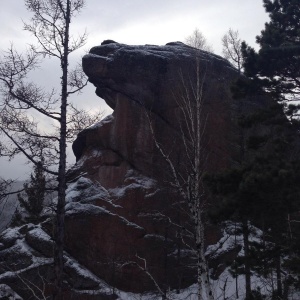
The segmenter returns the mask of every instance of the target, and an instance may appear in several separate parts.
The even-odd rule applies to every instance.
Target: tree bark
[[[195,217],[196,239],[197,262],[197,273],[198,295],[198,300],[203,300],[203,292],[208,300],[214,300],[213,295],[209,279],[209,274],[208,267],[205,255],[204,234],[204,227],[200,209],[195,209]]]
[[[243,230],[244,250],[244,255],[245,275],[245,284],[246,296],[246,300],[250,300],[252,298],[251,281],[251,274],[249,256],[249,232],[248,223],[247,221],[243,221]]]
[[[58,183],[58,197],[56,215],[56,231],[55,238],[56,243],[54,259],[54,267],[56,276],[55,285],[55,290],[54,300],[63,300],[63,273],[64,265],[63,256],[64,248],[65,214],[65,203],[66,181],[65,177],[66,173],[66,140],[67,126],[66,122],[67,110],[67,106],[68,90],[67,92],[68,74],[69,35],[70,15],[70,0],[67,0],[67,4],[65,18],[66,25],[64,35],[64,39],[63,43],[64,49],[63,56],[61,60],[62,75],[61,80],[61,84],[62,88],[61,93],[61,108],[60,131],[60,138],[59,149],[60,153],[59,160]]]
[[[282,284],[281,267],[281,263],[280,252],[279,250],[277,254],[276,252],[276,258],[275,256],[276,264],[276,269],[277,287],[277,296],[280,300],[281,299],[283,294]]]

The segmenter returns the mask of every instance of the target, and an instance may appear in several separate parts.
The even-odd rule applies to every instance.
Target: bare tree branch
[[[197,259],[197,267],[198,299],[201,300],[204,292],[208,300],[213,300],[212,290],[209,281],[209,277],[208,264],[205,256],[204,217],[206,210],[206,199],[205,190],[203,186],[203,178],[206,168],[206,163],[208,155],[207,144],[205,140],[205,134],[208,117],[207,113],[204,111],[203,106],[209,92],[205,86],[208,73],[212,67],[210,61],[199,58],[195,50],[195,70],[179,70],[179,84],[180,88],[174,92],[175,101],[178,108],[176,117],[179,123],[180,133],[178,140],[181,140],[182,150],[185,154],[184,163],[183,161],[184,168],[168,154],[169,150],[166,145],[158,141],[154,126],[149,114],[146,113],[154,143],[159,152],[169,168],[171,177],[170,185],[175,187],[188,207],[190,212],[190,220],[192,224],[193,232],[193,237],[195,245],[194,249]],[[184,245],[189,246],[184,240],[182,235],[181,237]]]
[[[198,49],[206,51],[214,53],[213,52],[213,48],[209,43],[208,45],[207,40],[201,31],[197,28],[196,27],[192,34],[185,39],[185,43],[190,46],[195,48]]]
[[[238,69],[239,73],[241,73],[242,69],[243,60],[241,48],[242,41],[239,37],[239,32],[234,30],[230,28],[226,34],[222,37],[222,41],[223,49],[222,51],[225,58],[227,59]]]

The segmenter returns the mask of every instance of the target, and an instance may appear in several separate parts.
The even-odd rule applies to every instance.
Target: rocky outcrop
[[[27,224],[19,227],[11,228],[3,232],[1,236],[0,253],[0,280],[2,285],[9,286],[12,290],[17,292],[23,299],[43,299],[52,292],[52,284],[54,280],[53,259],[53,242],[50,236],[44,231],[40,225]],[[65,257],[65,269],[66,277],[64,299],[73,299],[79,295],[81,299],[86,299],[89,290],[96,290],[98,298],[88,298],[89,299],[114,299],[116,298],[108,288],[107,284],[105,283],[80,264],[66,252]],[[12,297],[16,297],[12,292]]]
[[[201,71],[200,77],[206,76],[205,83],[205,98],[203,102],[204,116],[207,116],[207,123],[206,135],[210,137],[207,151],[210,155],[210,169],[228,166],[229,157],[231,152],[229,148],[232,130],[232,101],[229,89],[231,82],[236,78],[237,74],[230,64],[218,56],[205,52],[197,52],[192,48],[180,43],[171,43],[163,47],[153,46],[129,46],[113,43],[91,48],[90,54],[86,55],[83,60],[83,67],[91,82],[95,84],[97,95],[103,98],[114,111],[113,115],[102,124],[100,128],[89,129],[81,133],[73,146],[75,156],[79,158],[95,145],[95,149],[108,149],[121,157],[121,160],[126,161],[142,173],[156,178],[162,175],[159,166],[163,163],[160,155],[158,155],[153,140],[153,136],[147,118],[151,120],[155,131],[160,132],[155,136],[163,141],[167,149],[176,139],[181,140],[178,136],[180,131],[180,109],[177,101],[182,95],[183,84],[190,84],[188,80],[195,82],[196,55],[200,55],[199,64]],[[180,155],[181,148],[176,144],[176,155]],[[112,153],[107,160],[112,160]],[[106,179],[106,172],[101,172]]]
[[[181,43],[170,43],[165,46],[129,46],[106,40],[101,46],[94,47],[83,59],[83,69],[96,88],[97,95],[105,100],[114,112],[99,123],[81,132],[72,146],[78,162],[68,173],[70,184],[67,192],[66,221],[66,290],[76,294],[77,299],[96,299],[114,298],[119,290],[136,293],[157,290],[153,280],[164,290],[185,288],[195,282],[195,258],[192,250],[193,242],[187,204],[183,203],[179,191],[173,187],[172,171],[168,158],[184,180],[189,163],[185,147],[191,144],[181,108],[181,99],[187,97],[191,99],[201,92],[202,105],[203,153],[205,171],[219,171],[239,160],[239,129],[237,125],[237,115],[244,111],[266,105],[265,100],[245,101],[242,106],[231,98],[230,85],[238,76],[237,71],[226,61],[220,57],[204,51],[197,50]],[[26,251],[17,250],[24,259],[19,263],[16,259],[16,270],[28,270],[36,262],[35,257],[43,257],[47,263],[51,256],[52,243],[50,236],[52,231],[50,219],[40,226],[15,229],[14,237],[1,238],[7,241],[1,245],[0,255],[6,259],[21,242],[26,244]],[[215,244],[219,238],[219,231],[211,226],[206,233],[206,244]],[[8,276],[3,269],[0,282],[10,285]],[[46,274],[51,282],[52,269],[48,266]],[[15,279],[16,275],[10,274]]]
[[[111,284],[121,289],[138,292],[156,288],[141,270],[135,267],[134,262],[143,265],[141,258],[146,260],[149,269],[156,280],[163,286],[174,288],[186,287],[195,281],[195,269],[189,267],[195,262],[192,253],[180,239],[180,225],[188,222],[186,215],[179,212],[177,204],[182,200],[179,191],[171,187],[173,181],[172,170],[157,145],[159,144],[174,166],[185,179],[188,160],[184,143],[190,143],[183,119],[181,98],[193,100],[197,92],[202,93],[203,151],[207,164],[203,165],[206,171],[219,171],[230,166],[239,159],[239,129],[236,121],[238,113],[250,109],[251,105],[264,106],[263,99],[257,99],[251,104],[247,101],[241,106],[233,100],[230,91],[231,84],[238,76],[237,72],[226,60],[210,53],[196,50],[181,43],[171,43],[164,46],[129,46],[109,41],[102,45],[91,49],[90,53],[83,58],[83,68],[89,79],[96,87],[96,94],[107,102],[114,112],[100,123],[80,133],[73,146],[78,163],[70,172],[71,179],[83,176],[90,181],[93,188],[98,185],[102,192],[91,192],[93,199],[89,203],[107,210],[102,216],[79,214],[69,219],[67,244],[77,256],[90,269]],[[211,226],[207,233],[206,243],[213,244],[218,240],[218,233]],[[79,203],[86,202],[85,196],[79,196]],[[86,242],[79,243],[74,241],[79,237]],[[84,187],[81,192],[86,193],[90,187]],[[89,237],[85,235],[88,227]],[[76,200],[75,210],[79,206]],[[188,210],[187,206],[181,209]],[[192,243],[190,238],[187,243]]]

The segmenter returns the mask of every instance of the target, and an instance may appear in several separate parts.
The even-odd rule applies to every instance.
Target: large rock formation
[[[89,79],[96,87],[96,94],[105,100],[110,107],[114,110],[113,114],[98,124],[80,133],[73,146],[78,163],[70,172],[70,178],[86,178],[92,182],[92,187],[99,186],[101,192],[91,192],[92,198],[77,197],[72,207],[78,211],[78,201],[93,204],[99,211],[100,207],[107,209],[101,218],[97,213],[88,217],[80,211],[67,222],[67,244],[71,254],[76,256],[88,268],[111,284],[121,289],[140,292],[154,287],[145,274],[128,261],[135,262],[143,266],[143,262],[136,255],[146,260],[149,269],[156,280],[165,288],[181,288],[189,285],[195,281],[195,269],[189,267],[194,262],[192,253],[180,240],[180,228],[171,223],[187,226],[187,218],[184,213],[180,213],[176,204],[182,200],[178,189],[171,188],[174,180],[170,166],[166,160],[165,154],[182,176],[187,180],[188,160],[184,143],[190,143],[181,108],[193,102],[197,92],[201,93],[203,140],[203,156],[208,163],[202,165],[208,171],[219,171],[230,166],[239,159],[239,129],[236,123],[237,115],[252,106],[246,102],[243,107],[233,100],[230,91],[231,84],[238,76],[237,72],[226,60],[210,53],[196,50],[181,43],[171,43],[164,46],[128,46],[110,41],[92,49],[83,59],[83,68]],[[216,243],[218,238],[216,232],[211,226],[207,233],[206,243]],[[255,105],[265,105],[256,98]],[[81,192],[87,192],[90,187],[82,187]],[[163,155],[157,144],[162,147]],[[187,206],[181,209],[188,210]]]
[[[230,92],[230,86],[238,74],[228,62],[218,56],[206,52],[198,51],[181,43],[170,43],[163,47],[155,46],[129,46],[115,43],[111,43],[90,49],[90,53],[83,58],[83,68],[92,83],[97,87],[96,94],[105,100],[114,111],[111,117],[101,124],[101,129],[97,128],[86,130],[80,134],[73,147],[75,155],[79,160],[90,149],[95,145],[95,149],[108,149],[118,154],[135,168],[145,175],[156,178],[161,176],[161,171],[157,167],[162,161],[161,155],[157,156],[152,133],[150,129],[148,117],[152,123],[157,139],[162,139],[166,148],[180,135],[181,117],[178,101],[183,96],[185,85],[191,85],[196,89],[196,65],[199,64],[200,72],[200,81],[204,80],[203,113],[207,123],[205,135],[210,137],[207,151],[210,155],[210,169],[217,169],[224,168],[228,163],[232,154],[229,141],[232,137],[232,130],[233,104]],[[105,171],[101,169],[101,185],[111,185],[119,186],[119,182],[107,178]],[[177,155],[180,155],[181,148],[177,150]]]
[[[170,43],[165,46],[128,46],[110,41],[93,48],[83,59],[83,69],[96,88],[97,95],[105,100],[114,112],[99,123],[81,132],[72,146],[78,162],[68,173],[70,183],[67,194],[66,219],[66,291],[66,295],[76,295],[76,299],[105,299],[113,296],[117,289],[132,292],[156,291],[153,277],[162,290],[184,288],[195,282],[195,258],[187,243],[193,248],[193,238],[186,233],[190,227],[187,204],[183,203],[179,191],[172,186],[174,179],[167,158],[181,175],[183,180],[187,179],[188,159],[185,146],[191,145],[181,108],[182,99],[193,98],[198,92],[202,93],[203,158],[207,162],[202,166],[207,171],[219,171],[239,161],[239,129],[236,123],[237,115],[253,106],[265,106],[261,99],[241,105],[232,99],[229,86],[238,76],[237,71],[225,60],[218,56],[192,48],[181,43]],[[16,261],[17,276],[3,267],[0,281],[15,288],[12,282],[17,278],[32,278],[31,270],[39,268],[39,260],[33,257],[43,258],[40,266],[51,282],[50,257],[52,246],[51,239],[45,237],[52,232],[50,219],[39,226],[27,226],[15,229],[13,233],[3,235],[0,256],[5,259],[13,256],[17,246],[25,261]],[[217,243],[219,232],[211,226],[206,233],[206,244]]]

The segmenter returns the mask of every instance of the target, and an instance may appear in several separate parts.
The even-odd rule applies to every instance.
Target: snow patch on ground
[[[241,234],[240,235],[236,235],[232,234],[233,232],[237,230],[237,226],[241,226],[233,222],[227,221],[223,229],[223,235],[222,237],[216,244],[208,246],[205,254],[206,256],[211,258],[212,259],[217,257],[238,247],[238,246],[242,246],[243,242],[243,238]]]
[[[0,284],[0,299],[15,300],[23,300],[23,298],[22,298],[16,293],[8,286],[4,284]]]
[[[39,227],[37,227],[29,231],[30,235],[39,239],[39,240],[46,241],[46,242],[52,240],[52,239],[44,230]]]
[[[53,265],[53,258],[46,258],[38,255],[36,256],[36,251],[27,244],[25,237],[27,233],[24,227],[19,227],[7,229],[4,233],[7,237],[14,237],[14,244],[2,251],[13,252],[22,256],[29,258],[29,265],[20,268],[14,271],[9,269],[1,274],[0,275],[0,280],[13,280],[17,277],[22,278],[22,274],[30,270],[37,269],[42,266],[48,265],[49,267]],[[101,294],[111,294],[112,288],[107,285],[104,281],[100,279],[90,271],[81,265],[73,258],[65,252],[64,255],[65,261],[65,265],[75,272],[79,279],[85,279],[87,283],[91,282],[99,286],[95,289]],[[27,227],[27,232],[34,236],[46,241],[52,238],[38,226],[40,225],[32,225]],[[2,284],[0,287],[0,299],[5,296],[9,299],[21,300],[22,298],[12,291],[10,287]],[[94,294],[94,289],[89,292]],[[23,233],[20,232],[21,229]]]
[[[243,248],[243,243],[242,228],[242,224],[230,221],[224,222],[223,231],[223,235],[221,239],[216,244],[208,246],[206,252],[206,256],[213,258],[217,257],[223,254],[239,247]],[[261,243],[261,238],[263,234],[261,230],[253,225],[249,224],[248,227],[250,232],[249,237],[249,242],[254,242]],[[243,255],[243,250],[242,248],[238,255]]]
[[[4,231],[3,232],[1,235],[1,239],[8,242],[11,241],[13,241],[17,239],[22,237],[22,235],[19,231],[20,227],[17,227],[13,228],[9,228]]]

